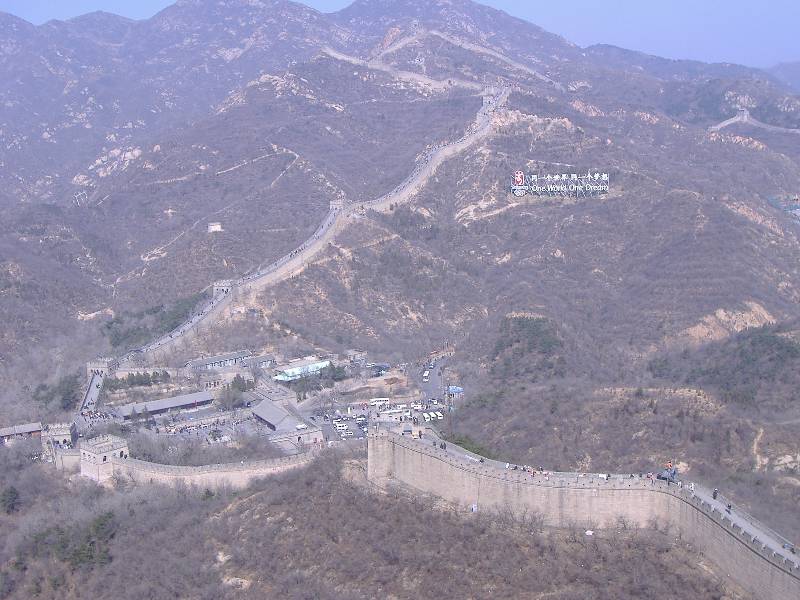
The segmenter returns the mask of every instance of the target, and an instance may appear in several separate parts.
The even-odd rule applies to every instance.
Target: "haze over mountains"
[[[282,256],[313,233],[333,199],[357,203],[378,197],[405,179],[425,150],[463,134],[481,105],[481,88],[508,85],[514,88],[491,139],[446,162],[412,203],[381,214],[368,212],[303,273],[249,303],[266,323],[280,322],[309,343],[338,348],[361,346],[394,359],[413,360],[446,340],[457,340],[462,376],[484,394],[464,414],[469,421],[489,406],[496,418],[481,441],[526,457],[545,451],[530,439],[552,439],[563,469],[597,460],[601,440],[620,434],[606,425],[624,410],[648,415],[655,397],[674,414],[697,415],[697,427],[643,418],[638,441],[614,454],[620,465],[643,464],[668,452],[716,474],[753,473],[749,463],[765,455],[770,466],[761,470],[781,511],[798,500],[797,402],[786,381],[779,388],[761,370],[743,385],[753,389],[744,404],[724,395],[717,377],[728,353],[714,349],[757,327],[776,326],[769,334],[795,344],[800,295],[798,223],[780,204],[800,194],[800,101],[789,85],[797,83],[790,65],[769,73],[748,67],[667,60],[609,46],[580,47],[522,20],[467,0],[360,0],[338,13],[324,14],[288,1],[185,0],[140,23],[101,13],[35,27],[10,15],[0,15],[0,198],[0,315],[4,321],[0,350],[6,382],[54,357],[64,372],[96,354],[121,352],[137,341],[137,312],[194,296],[218,279],[237,277]],[[535,172],[609,172],[613,191],[603,199],[517,199],[507,192],[511,174],[517,169]],[[551,400],[567,408],[579,400],[610,417],[603,423],[572,413],[560,434],[543,420],[516,431],[514,411],[530,407],[549,412]],[[11,385],[4,411],[36,416],[25,389]],[[116,347],[101,333],[104,323],[125,314],[131,325]],[[708,131],[743,109],[770,129],[742,123]],[[727,455],[706,456],[716,431],[726,440]],[[780,354],[780,372],[795,372],[799,359],[790,351]],[[691,375],[683,362],[695,352],[705,371]],[[496,347],[501,332],[523,331],[509,347]],[[772,446],[752,451],[758,429],[765,429]],[[213,334],[224,340],[235,325],[222,325]],[[208,234],[208,222],[222,222],[223,233]],[[635,389],[651,390],[652,398],[633,396]]]
[[[772,74],[792,88],[795,92],[800,91],[800,61],[795,61],[778,64],[770,70]]]

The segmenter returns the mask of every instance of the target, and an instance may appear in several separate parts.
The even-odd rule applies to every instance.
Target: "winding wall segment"
[[[196,466],[180,466],[159,464],[135,459],[112,458],[114,476],[121,476],[138,483],[157,483],[171,485],[179,483],[214,489],[222,487],[243,488],[256,479],[306,466],[315,458],[316,452],[307,452],[301,454],[257,461],[248,461],[237,463]]]
[[[636,526],[647,526],[654,522],[669,526],[706,555],[728,577],[760,599],[800,598],[800,565],[774,551],[751,533],[745,531],[688,489],[661,482],[615,476],[606,481],[598,476],[581,477],[576,474],[555,474],[549,480],[518,471],[510,471],[457,458],[451,453],[393,433],[382,431],[368,437],[368,478],[376,483],[394,479],[409,487],[440,497],[453,504],[464,507],[477,504],[479,510],[510,509],[517,513],[539,513],[547,526],[564,527],[579,524],[602,528],[618,526],[620,518]]]
[[[300,272],[345,228],[351,218],[361,209],[386,210],[390,205],[405,203],[415,196],[427,183],[441,164],[492,133],[492,116],[499,107],[505,104],[512,89],[508,87],[498,89],[488,88],[484,90],[484,103],[473,122],[462,137],[425,153],[410,175],[392,191],[378,198],[365,202],[351,204],[343,208],[338,205],[332,205],[325,219],[312,236],[296,249],[271,264],[237,280],[228,282],[224,293],[214,294],[199,311],[172,331],[158,339],[121,357],[118,362],[125,363],[139,356],[169,349],[181,341],[188,341],[201,324],[229,316],[232,305]]]

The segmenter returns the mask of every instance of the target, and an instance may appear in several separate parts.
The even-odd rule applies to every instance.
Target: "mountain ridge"
[[[678,414],[677,400],[647,366],[755,327],[800,319],[800,235],[795,215],[787,210],[800,187],[800,149],[776,133],[737,123],[718,131],[709,129],[745,109],[764,122],[790,129],[800,120],[800,101],[762,73],[744,67],[667,61],[605,46],[586,50],[497,11],[468,2],[405,2],[385,11],[381,2],[359,2],[331,16],[290,3],[183,2],[135,24],[109,19],[111,30],[87,34],[107,17],[39,28],[35,36],[11,35],[0,53],[0,75],[12,83],[0,91],[1,210],[7,227],[0,235],[0,315],[7,324],[0,346],[5,414],[39,417],[44,408],[18,400],[32,396],[24,382],[55,376],[98,354],[119,355],[135,345],[152,324],[136,316],[193,299],[217,279],[235,279],[298,248],[319,225],[333,200],[356,205],[381,196],[414,172],[434,148],[463,136],[492,89],[508,88],[508,103],[490,117],[491,134],[439,167],[410,201],[378,211],[363,210],[296,276],[235,304],[229,321],[214,322],[163,360],[176,365],[226,346],[290,350],[319,346],[337,352],[358,346],[394,362],[414,362],[445,340],[458,340],[454,367],[471,392],[464,422],[493,413],[482,442],[527,457],[526,438],[559,440],[557,434],[518,419],[518,408],[541,405],[540,385],[577,403],[612,388],[658,387]],[[594,170],[610,174],[610,194],[595,198],[512,196],[507,188],[515,170],[566,175]],[[730,431],[732,459],[706,457],[704,440],[685,446],[686,463],[731,474],[749,460],[745,448],[765,415],[755,407],[720,403],[719,420]],[[675,439],[658,430],[616,457],[622,464],[673,451]],[[577,436],[557,459],[577,469],[584,454],[604,456],[600,447]],[[660,428],[668,421],[649,418],[647,402],[634,408],[646,427]],[[546,323],[525,328],[507,317],[536,314]],[[791,482],[776,474],[775,494],[791,499]],[[791,447],[792,425],[776,434],[776,447]],[[534,336],[509,346],[495,343],[507,333]],[[794,404],[775,401],[782,419],[792,421]],[[618,398],[603,392],[602,407],[613,415]],[[614,432],[593,421],[599,440]],[[27,27],[7,18],[7,29]],[[714,428],[711,416],[696,427]],[[55,357],[57,374],[43,357]]]

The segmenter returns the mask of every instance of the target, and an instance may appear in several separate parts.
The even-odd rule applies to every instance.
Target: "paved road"
[[[426,361],[424,365],[420,367],[408,367],[412,369],[411,376],[421,391],[426,401],[432,398],[443,399],[443,381],[442,370],[444,366],[444,358],[437,361]],[[429,381],[424,383],[422,374],[424,370],[429,370]],[[427,368],[432,365],[432,369]]]
[[[100,374],[93,374],[90,380],[81,405],[80,412],[95,410],[102,386],[103,378]]]

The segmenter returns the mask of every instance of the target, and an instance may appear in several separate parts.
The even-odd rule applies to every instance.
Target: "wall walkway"
[[[518,512],[539,513],[547,526],[566,527],[576,524],[599,528],[618,527],[621,518],[632,525],[646,527],[654,523],[670,527],[701,551],[729,577],[756,597],[764,600],[800,598],[800,563],[774,547],[776,542],[765,543],[768,533],[759,533],[755,525],[742,527],[736,521],[685,487],[658,481],[615,475],[606,480],[597,475],[582,476],[575,473],[552,473],[546,477],[479,463],[466,452],[449,444],[446,451],[427,443],[381,430],[368,436],[368,479],[377,483],[393,479],[420,491],[438,496],[456,505],[466,507],[477,505],[479,511],[509,509]]]
[[[237,463],[197,466],[182,466],[166,465],[133,459],[113,458],[113,475],[123,477],[135,482],[148,483],[174,484],[181,482],[187,485],[194,485],[213,489],[225,486],[236,488],[246,487],[252,480],[302,467],[310,463],[316,455],[316,452],[306,452],[301,454],[257,461],[248,461]]]

